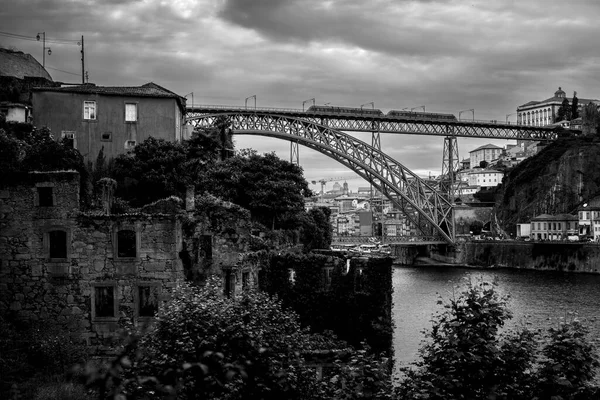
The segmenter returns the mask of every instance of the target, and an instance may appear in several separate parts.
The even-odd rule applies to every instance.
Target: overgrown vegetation
[[[434,317],[432,329],[428,333],[426,342],[420,350],[420,358],[412,368],[405,368],[403,378],[396,389],[396,397],[403,399],[510,399],[518,400],[545,399],[592,399],[600,397],[600,390],[593,380],[600,366],[597,350],[587,336],[588,331],[584,324],[574,317],[562,321],[559,326],[550,329],[546,337],[538,331],[529,330],[526,326],[513,331],[501,332],[502,325],[513,316],[508,307],[508,297],[500,294],[495,284],[482,281],[469,281],[466,289],[446,303],[443,311]]]
[[[168,303],[161,311],[154,326],[126,349],[106,371],[96,371],[89,375],[105,396],[125,398],[182,399],[319,399],[363,398],[382,399],[390,394],[389,368],[379,360],[375,360],[363,351],[354,351],[330,335],[316,335],[301,327],[297,314],[282,307],[281,302],[262,292],[247,291],[237,298],[224,298],[219,282],[209,281],[204,287],[196,288],[184,285],[177,289]],[[334,349],[330,356],[332,361],[323,381],[317,381],[314,367],[310,366],[311,355]]]

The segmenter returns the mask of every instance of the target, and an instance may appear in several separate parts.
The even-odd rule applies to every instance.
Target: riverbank
[[[600,248],[597,244],[553,242],[524,242],[512,241],[510,242],[467,242],[457,244],[455,253],[450,256],[443,256],[432,253],[431,258],[441,264],[449,264],[455,266],[482,268],[502,268],[536,270],[563,271],[582,273],[600,274]]]

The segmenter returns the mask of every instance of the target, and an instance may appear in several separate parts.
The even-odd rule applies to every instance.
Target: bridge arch
[[[228,116],[233,134],[246,134],[273,137],[296,142],[330,157],[344,165],[369,182],[405,213],[407,217],[426,235],[436,234],[446,242],[454,243],[455,233],[452,203],[403,165],[376,148],[343,132],[329,128],[325,119],[321,124],[296,117],[257,112],[256,113],[233,112],[229,113],[209,114],[189,118],[187,124],[197,127],[212,127],[216,118]]]

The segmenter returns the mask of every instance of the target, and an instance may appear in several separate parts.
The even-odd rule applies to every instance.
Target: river
[[[509,306],[515,317],[507,324],[508,328],[518,326],[527,314],[532,328],[546,328],[558,324],[560,317],[564,317],[569,312],[577,312],[580,319],[600,318],[600,275],[581,274],[545,271],[506,269],[479,269],[425,266],[427,267],[395,267],[393,273],[393,297],[394,341],[395,364],[397,368],[415,361],[420,343],[425,337],[422,331],[431,328],[431,319],[435,312],[444,309],[437,303],[440,294],[445,301],[452,296],[453,287],[460,284],[464,287],[464,278],[469,277],[476,278],[481,277],[487,281],[497,280],[499,290],[511,296]],[[592,332],[590,337],[600,338],[600,321],[590,321]]]

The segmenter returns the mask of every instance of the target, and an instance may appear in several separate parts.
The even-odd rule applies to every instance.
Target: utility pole
[[[36,38],[39,42],[40,38],[42,38],[43,44],[43,62],[42,64],[44,69],[45,67],[45,59],[46,51],[47,49],[48,55],[51,55],[51,49],[45,45],[45,40],[46,36],[45,32],[42,32],[37,34]]]
[[[82,73],[82,84],[85,84],[85,64],[84,42],[84,37],[82,34],[81,41],[81,63]]]

